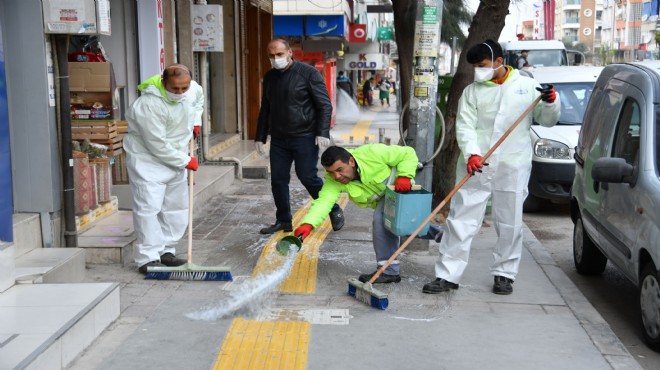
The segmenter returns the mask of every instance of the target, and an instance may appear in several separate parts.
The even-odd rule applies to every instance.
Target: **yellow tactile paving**
[[[361,140],[368,136],[370,141],[374,139],[374,135],[368,135],[370,125],[373,121],[373,117],[368,119],[359,120],[354,126],[349,134],[343,134],[341,138],[343,140],[349,140],[351,136],[356,140]],[[377,112],[381,111],[383,108],[382,106],[371,110]]]
[[[213,367],[214,370],[245,369],[285,369],[302,370],[306,368],[310,333],[310,323],[303,321],[259,321],[236,318],[232,322]],[[318,228],[314,229],[303,245],[288,276],[279,286],[279,292],[311,294],[315,293],[319,250],[323,241],[332,228],[330,220],[326,219]],[[286,234],[281,232],[274,235],[264,248],[253,272],[253,276],[271,272],[280,267],[285,259],[275,250],[275,244]],[[311,205],[311,200],[303,207],[293,216],[293,224],[297,226]],[[348,197],[343,194],[337,202],[343,209],[347,205]]]
[[[213,366],[213,370],[272,369],[306,369],[310,331],[310,323],[302,321],[280,322],[271,322],[248,320],[237,318],[233,320],[221,349]]]
[[[303,243],[303,247],[298,254],[291,271],[287,277],[279,286],[279,291],[287,293],[298,293],[311,294],[315,293],[318,260],[318,256],[321,244],[327,235],[332,229],[329,218],[325,218],[327,219],[309,235]],[[262,250],[262,253],[253,272],[253,277],[273,272],[279,268],[285,260],[282,257],[275,249],[276,243],[287,234],[281,232],[274,235]],[[293,221],[293,225],[299,225],[300,221],[311,205],[311,201],[294,214]],[[343,209],[348,201],[348,197],[343,194],[337,202]]]

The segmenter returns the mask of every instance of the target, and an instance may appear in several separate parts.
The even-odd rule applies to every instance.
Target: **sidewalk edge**
[[[523,229],[523,243],[534,259],[544,272],[550,281],[556,288],[593,343],[613,369],[643,369],[630,353],[612,330],[606,321],[556,263],[542,244],[536,238],[526,224]]]

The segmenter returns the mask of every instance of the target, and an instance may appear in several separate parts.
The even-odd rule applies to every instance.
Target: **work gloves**
[[[488,163],[481,163],[482,159],[482,156],[474,154],[469,157],[467,165],[467,171],[470,175],[474,175],[475,172],[482,172],[481,168],[485,165],[486,165],[487,167]]]
[[[302,239],[304,239],[308,237],[314,227],[310,224],[303,224],[294,230],[294,235]]]
[[[266,144],[270,138],[270,136],[268,136],[265,143],[259,140],[260,139],[255,140],[256,149],[260,156],[264,157],[268,157],[268,153],[265,147],[266,147]]]
[[[320,136],[316,136],[315,144],[318,146],[319,150],[319,154],[322,154],[331,144],[330,139],[325,137]]]
[[[556,99],[556,92],[554,89],[552,84],[545,84],[540,88],[538,87],[535,89],[541,93],[541,100],[542,100],[547,103],[553,103]]]
[[[394,184],[394,188],[395,192],[402,193],[406,193],[410,191],[412,186],[411,181],[411,179],[407,177],[399,176],[396,180]]]
[[[195,140],[199,135],[201,130],[201,126],[194,126],[193,129],[193,136]]]
[[[193,157],[192,156],[189,162],[185,168],[188,169],[195,171],[199,170],[198,169],[198,162],[197,158]]]

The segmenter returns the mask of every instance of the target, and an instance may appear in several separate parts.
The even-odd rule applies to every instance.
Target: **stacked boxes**
[[[127,132],[127,122],[120,120],[121,116],[118,91],[115,86],[112,64],[108,62],[68,62],[70,81],[72,129],[73,140],[82,141],[87,139],[93,143],[101,144],[107,147],[106,155],[112,168],[108,168],[107,179],[112,178],[114,184],[126,184],[128,180],[125,169],[125,155],[123,151],[122,139]],[[101,199],[106,199],[105,188],[101,188]],[[104,171],[101,176],[107,175]]]

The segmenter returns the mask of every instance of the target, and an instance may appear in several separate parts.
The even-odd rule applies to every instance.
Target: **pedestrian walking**
[[[390,90],[391,86],[388,80],[383,79],[379,85],[378,87],[379,89],[379,98],[381,102],[381,105],[384,105],[386,100],[388,106],[390,105],[389,98]]]
[[[372,85],[374,80],[373,77],[368,79],[363,83],[362,89],[363,93],[363,105],[366,106],[371,106],[373,103],[373,96]]]
[[[467,61],[475,67],[475,82],[466,87],[459,100],[456,124],[456,137],[461,152],[457,161],[456,180],[460,181],[469,173],[482,172],[468,180],[452,199],[450,212],[446,221],[446,230],[439,246],[440,253],[435,266],[436,280],[424,285],[423,292],[434,294],[458,288],[460,279],[467,265],[472,241],[482,224],[488,200],[492,198],[492,218],[498,238],[494,246],[493,260],[490,271],[494,278],[493,292],[497,294],[512,294],[512,284],[517,275],[522,249],[522,213],[523,203],[528,194],[528,184],[531,168],[532,148],[529,132],[533,118],[529,114],[490,157],[488,167],[482,167],[481,158],[540,94],[542,101],[533,111],[534,120],[544,126],[550,127],[557,123],[560,113],[559,99],[552,86],[542,88],[534,79],[523,76],[516,70],[503,64],[503,53],[499,44],[491,39],[470,48],[467,53]]]
[[[130,107],[126,115],[129,124],[128,131],[123,140],[133,206],[133,220],[136,237],[135,261],[140,272],[146,274],[148,266],[179,266],[185,264],[187,260],[175,258],[175,246],[184,233],[188,222],[188,202],[187,169],[196,171],[198,167],[197,159],[189,155],[189,143],[193,137],[199,135],[201,125],[204,102],[204,94],[202,88],[193,80],[189,69],[180,63],[166,68],[161,75],[152,76],[137,87],[143,93]]]
[[[294,235],[306,238],[312,230],[320,225],[342,193],[347,193],[350,199],[361,208],[374,208],[372,235],[377,264],[376,270],[386,262],[399,247],[400,238],[385,228],[384,221],[385,188],[389,184],[393,184],[396,192],[410,192],[418,163],[418,158],[413,148],[380,144],[367,144],[354,149],[347,149],[336,146],[329,147],[321,156],[321,163],[326,171],[324,184],[319,195],[301,221],[301,225],[294,231]],[[375,283],[400,283],[400,263],[396,259],[375,281]],[[442,228],[432,224],[425,238],[438,240],[442,234]],[[368,282],[375,272],[358,276],[361,282]]]
[[[292,231],[292,218],[289,189],[291,167],[295,162],[295,171],[298,178],[311,196],[316,199],[324,183],[317,173],[318,155],[330,145],[329,133],[332,107],[324,80],[320,73],[312,66],[293,60],[291,46],[283,39],[274,39],[267,45],[267,52],[273,68],[263,76],[263,91],[255,141],[258,152],[265,157],[265,146],[270,136],[271,188],[276,208],[276,220],[274,224],[260,230],[260,234],[271,234],[282,230],[288,232]],[[330,214],[333,230],[340,230],[344,222],[343,210],[335,203]]]

